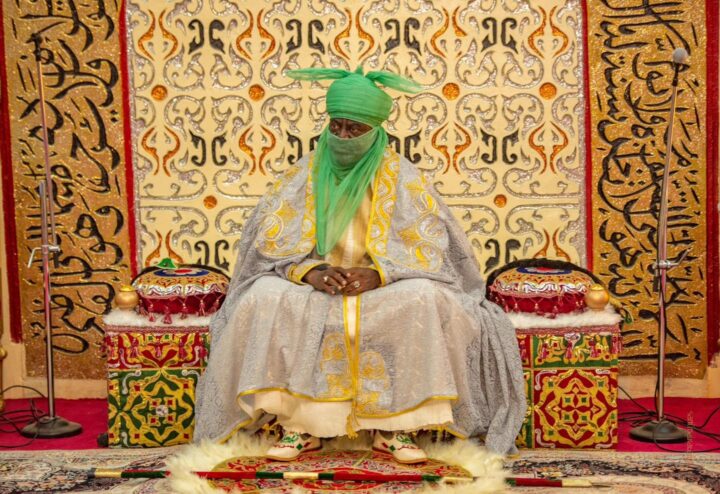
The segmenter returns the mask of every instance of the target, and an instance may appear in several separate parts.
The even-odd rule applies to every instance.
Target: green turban
[[[375,84],[378,83],[390,88],[406,92],[418,92],[421,88],[418,84],[395,74],[383,71],[371,71],[364,75],[362,67],[358,67],[355,72],[339,69],[313,68],[287,71],[287,75],[292,78],[302,80],[337,79],[329,87],[326,98],[326,107],[330,118],[344,118],[364,123],[373,127],[380,125],[389,117],[392,107],[392,98]]]
[[[334,137],[326,126],[319,139],[314,162],[314,188],[316,199],[316,249],[321,256],[329,253],[339,240],[358,209],[381,161],[388,142],[387,134],[380,125],[389,117],[392,107],[392,98],[376,85],[376,83],[405,92],[417,92],[422,88],[414,82],[392,73],[381,71],[373,71],[365,74],[360,66],[355,72],[339,69],[312,68],[288,71],[287,76],[301,80],[335,79],[328,89],[326,100],[327,111],[331,118],[343,118],[367,124],[374,129],[367,134],[354,139],[341,139],[333,145],[350,147],[360,144],[352,141],[374,139],[362,156],[352,163],[340,162],[328,148],[328,140]]]

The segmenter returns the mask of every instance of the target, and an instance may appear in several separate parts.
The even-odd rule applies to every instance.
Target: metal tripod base
[[[82,432],[82,426],[78,423],[72,422],[56,416],[52,418],[43,418],[29,424],[22,429],[21,435],[30,438],[61,438],[74,436]]]
[[[688,441],[687,431],[679,428],[672,422],[665,420],[659,421],[652,421],[632,429],[629,434],[631,438],[640,441],[662,443],[680,443]]]

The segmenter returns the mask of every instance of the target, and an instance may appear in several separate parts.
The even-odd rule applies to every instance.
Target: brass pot
[[[599,311],[604,310],[609,301],[609,295],[606,289],[601,284],[593,284],[588,289],[585,295],[585,300],[586,304],[590,309]]]
[[[139,301],[139,297],[135,289],[131,286],[127,285],[122,285],[114,297],[114,301],[117,308],[123,310],[132,310],[138,305]]]

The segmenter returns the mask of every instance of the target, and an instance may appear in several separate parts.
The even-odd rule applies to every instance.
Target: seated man
[[[284,436],[267,454],[276,460],[292,460],[305,451],[320,448],[320,437],[355,436],[358,430],[375,430],[374,448],[392,454],[399,462],[412,463],[427,460],[408,432],[426,429],[444,430],[462,438],[482,434],[489,449],[502,454],[511,452],[526,410],[524,381],[514,330],[502,309],[484,299],[484,284],[466,236],[433,188],[426,185],[415,167],[388,148],[388,137],[381,125],[389,116],[393,101],[376,83],[404,91],[417,91],[418,85],[388,72],[353,73],[337,69],[306,69],[289,72],[290,77],[308,80],[333,79],[325,102],[331,120],[319,139],[315,154],[300,160],[260,203],[245,223],[238,260],[225,303],[212,320],[210,360],[198,386],[195,439],[225,440],[242,427],[251,430],[274,416],[284,429]]]

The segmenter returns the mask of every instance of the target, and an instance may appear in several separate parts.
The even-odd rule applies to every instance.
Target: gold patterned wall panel
[[[707,38],[704,0],[660,1],[615,0],[611,2],[593,1],[589,10],[589,49],[592,163],[593,201],[592,224],[594,269],[607,283],[612,293],[628,307],[635,320],[623,330],[624,358],[622,368],[625,373],[652,373],[656,369],[658,295],[653,286],[652,265],[656,260],[658,203],[665,158],[665,132],[668,127],[672,74],[672,51],[680,46],[690,52],[691,66],[680,74],[669,192],[668,254],[672,259],[688,249],[688,255],[682,265],[668,272],[668,323],[667,354],[669,375],[701,377],[705,370],[708,324],[706,317],[707,214],[716,214],[706,208],[706,143],[704,134],[707,124],[706,99],[706,62]]]
[[[540,2],[497,0],[429,2],[412,0],[375,2],[327,0],[266,1],[194,0],[165,2],[131,0],[127,8],[129,35],[139,242],[138,257],[145,266],[169,256],[187,262],[201,262],[231,270],[244,219],[276,177],[311,149],[324,125],[324,83],[299,83],[284,76],[286,69],[315,66],[390,70],[413,78],[425,87],[417,96],[397,95],[396,106],[386,126],[397,151],[412,160],[437,187],[466,229],[485,272],[516,258],[544,256],[585,263],[582,48],[582,11],[578,0],[551,0]]]
[[[39,88],[32,35],[40,35],[49,132],[50,163],[56,189],[53,195],[61,251],[51,266],[53,330],[56,376],[70,378],[101,378],[103,368],[101,315],[108,310],[118,283],[130,281],[130,228],[134,225],[128,219],[120,59],[119,10],[114,2],[89,1],[83,2],[3,2],[4,57],[6,62],[15,211],[15,217],[6,211],[6,220],[14,223],[17,234],[17,265],[8,268],[18,270],[20,298],[17,309],[21,314],[22,334],[26,347],[26,365],[29,376],[45,376],[45,354],[42,274],[39,254],[31,267],[27,267],[31,249],[40,246],[38,183],[44,174],[43,146],[38,92]]]

